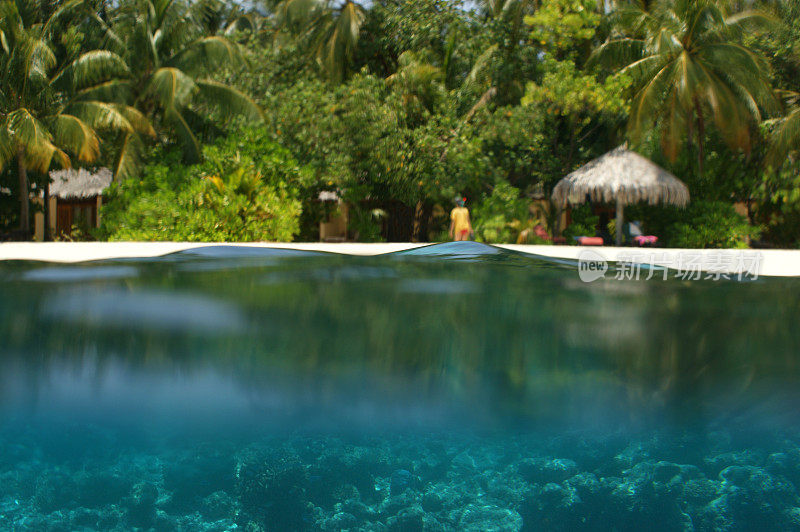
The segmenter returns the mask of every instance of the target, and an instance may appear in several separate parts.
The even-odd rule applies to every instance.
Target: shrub
[[[372,209],[354,205],[349,212],[348,228],[356,241],[361,242],[380,242],[384,240],[381,234],[381,224],[383,219],[388,215],[384,210],[376,208]]]
[[[491,194],[475,207],[472,214],[472,222],[476,240],[488,243],[512,243],[516,242],[520,232],[521,220],[527,220],[528,216],[527,200],[519,198],[519,190],[507,183],[499,183],[494,188]]]
[[[719,201],[697,201],[690,204],[682,217],[682,221],[677,222],[668,227],[666,240],[669,247],[698,248],[747,248],[750,240],[760,238],[760,229],[750,225],[747,218],[735,212],[733,204]]]
[[[178,152],[166,150],[158,154],[160,162],[147,166],[141,180],[129,180],[111,187],[102,213],[99,237],[113,240],[239,241],[257,241],[268,240],[289,241],[298,233],[301,210],[299,190],[305,178],[305,172],[286,150],[268,140],[264,132],[256,129],[243,131],[204,149],[205,161],[199,165],[183,166]]]
[[[597,230],[597,226],[599,222],[599,217],[592,214],[591,206],[588,204],[583,204],[572,209],[571,214],[571,224],[564,230],[563,235],[567,240],[568,243],[574,243],[574,237],[585,236],[595,236]]]

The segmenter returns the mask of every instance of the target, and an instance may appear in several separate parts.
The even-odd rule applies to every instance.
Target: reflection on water
[[[96,267],[49,267],[40,268],[25,272],[22,277],[26,280],[31,281],[49,282],[58,283],[89,281],[103,279],[133,277],[139,273],[134,267],[118,266],[100,266]]]
[[[755,283],[603,280],[585,285],[571,266],[467,242],[424,247],[383,257],[355,257],[259,248],[205,247],[157,259],[129,259],[63,266],[13,262],[1,265],[0,340],[0,529],[34,530],[161,529],[222,530],[498,530],[648,528],[713,530],[800,528],[800,435],[798,431],[798,280],[764,278]]]
[[[195,294],[185,294],[162,291],[140,290],[132,291],[106,287],[97,291],[84,287],[79,290],[66,290],[55,293],[44,300],[43,317],[48,318],[58,326],[65,322],[73,322],[92,328],[130,328],[168,331],[172,333],[188,330],[204,333],[215,333],[221,331],[237,331],[242,329],[243,317],[237,307],[231,304]]]

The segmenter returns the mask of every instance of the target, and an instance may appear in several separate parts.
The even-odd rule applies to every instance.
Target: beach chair
[[[653,235],[644,235],[644,234],[641,228],[641,222],[637,221],[628,222],[624,227],[624,233],[627,240],[632,242],[641,247],[648,246],[654,246],[658,241],[658,237]]]
[[[604,245],[604,241],[602,237],[596,236],[575,236],[574,239],[579,245],[584,246],[600,246]]]

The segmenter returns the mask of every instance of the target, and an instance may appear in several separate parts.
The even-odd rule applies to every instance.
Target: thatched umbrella
[[[673,175],[646,158],[628,149],[625,144],[591,161],[560,180],[554,189],[552,197],[556,204],[563,208],[568,202],[574,204],[586,202],[587,197],[596,202],[616,202],[616,246],[621,245],[622,239],[623,211],[624,205],[645,201],[650,204],[667,203],[683,207],[689,202],[689,192],[687,186]]]

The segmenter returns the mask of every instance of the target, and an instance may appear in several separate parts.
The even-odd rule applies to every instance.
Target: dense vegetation
[[[318,201],[320,191],[335,190],[350,205],[351,235],[392,240],[431,240],[446,236],[446,215],[456,194],[468,197],[478,238],[487,241],[539,241],[538,223],[552,233],[558,230],[553,209],[530,210],[531,197],[548,197],[555,183],[571,170],[625,142],[687,182],[693,199],[689,209],[637,206],[626,211],[668,245],[717,246],[767,245],[796,247],[800,242],[800,98],[800,6],[792,0],[669,0],[598,2],[594,0],[487,0],[466,4],[453,0],[377,0],[370,2],[298,0],[227,3],[220,0],[138,0],[120,3],[103,1],[1,0],[0,67],[0,187],[0,223],[28,234],[27,191],[32,182],[44,189],[47,169],[68,165],[106,165],[115,169],[116,182],[110,194],[98,238],[219,240],[316,239],[318,223],[332,208]],[[576,210],[574,231],[591,230],[593,219]],[[746,206],[747,217],[734,211],[734,202]]]

